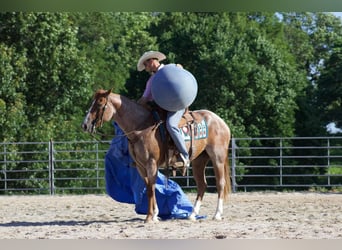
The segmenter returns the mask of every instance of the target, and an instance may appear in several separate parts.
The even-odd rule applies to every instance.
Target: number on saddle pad
[[[202,121],[198,123],[194,123],[194,139],[197,140],[207,138],[208,134],[208,129],[206,121],[203,119]],[[185,140],[185,141],[189,141],[191,138],[190,130],[188,125],[181,127],[181,131]]]

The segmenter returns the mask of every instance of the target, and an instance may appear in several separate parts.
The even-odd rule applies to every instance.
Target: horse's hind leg
[[[225,187],[230,184],[225,182],[227,182],[226,177],[226,172],[225,168],[227,167],[226,164],[228,153],[224,152],[215,156],[215,161],[213,161],[213,165],[215,174],[217,191],[218,195],[217,206],[215,214],[213,218],[215,220],[222,220],[223,209],[223,205],[226,194],[225,193]]]
[[[222,220],[223,209],[224,197],[223,193],[224,187],[221,183],[224,182],[224,178],[223,180],[221,176],[225,173],[221,174],[223,173],[216,174],[218,173],[215,174],[216,176],[217,189],[218,195],[217,206],[215,214],[213,218],[215,220]],[[220,167],[215,171],[221,172]]]
[[[207,187],[207,184],[205,176],[205,167],[209,159],[209,158],[206,154],[202,154],[193,161],[192,164],[193,177],[194,177],[197,187],[197,195],[191,215],[189,217],[190,220],[196,220],[196,216],[199,215],[200,210],[204,194]]]

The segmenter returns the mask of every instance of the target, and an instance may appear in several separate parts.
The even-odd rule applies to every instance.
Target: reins
[[[118,135],[108,134],[102,133],[101,131],[97,131],[94,133],[90,133],[91,137],[93,137],[96,141],[101,142],[104,140],[98,139],[95,135],[95,134],[103,137],[110,137],[112,139],[116,137],[123,137],[127,136],[126,137],[131,134],[135,132],[135,130],[131,131],[130,132]]]
[[[94,133],[90,133],[91,136],[96,140],[100,142],[102,142],[103,141],[95,137],[95,134],[99,135],[103,137],[111,137],[112,139],[118,137],[127,137],[127,139],[129,135],[134,133],[138,130],[131,130],[133,131],[129,131],[129,132],[117,135],[109,134],[102,133],[101,131],[97,131]],[[152,130],[155,129],[157,129],[163,122],[164,121],[160,121],[158,122],[153,126]]]

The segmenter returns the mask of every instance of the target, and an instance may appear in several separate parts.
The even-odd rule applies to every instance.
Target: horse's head
[[[111,90],[106,91],[104,90],[98,90],[94,95],[94,97],[91,105],[82,124],[82,127],[85,132],[94,133],[96,132],[96,128],[101,127],[102,125],[105,121],[109,121],[112,117],[113,113],[112,110],[112,106],[108,106],[108,101]]]

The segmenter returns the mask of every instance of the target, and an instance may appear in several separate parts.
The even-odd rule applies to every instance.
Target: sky
[[[334,122],[332,122],[327,125],[326,126],[327,132],[331,134],[342,133],[342,129],[338,128]]]
[[[330,12],[333,14],[341,19],[342,19],[342,12]]]

